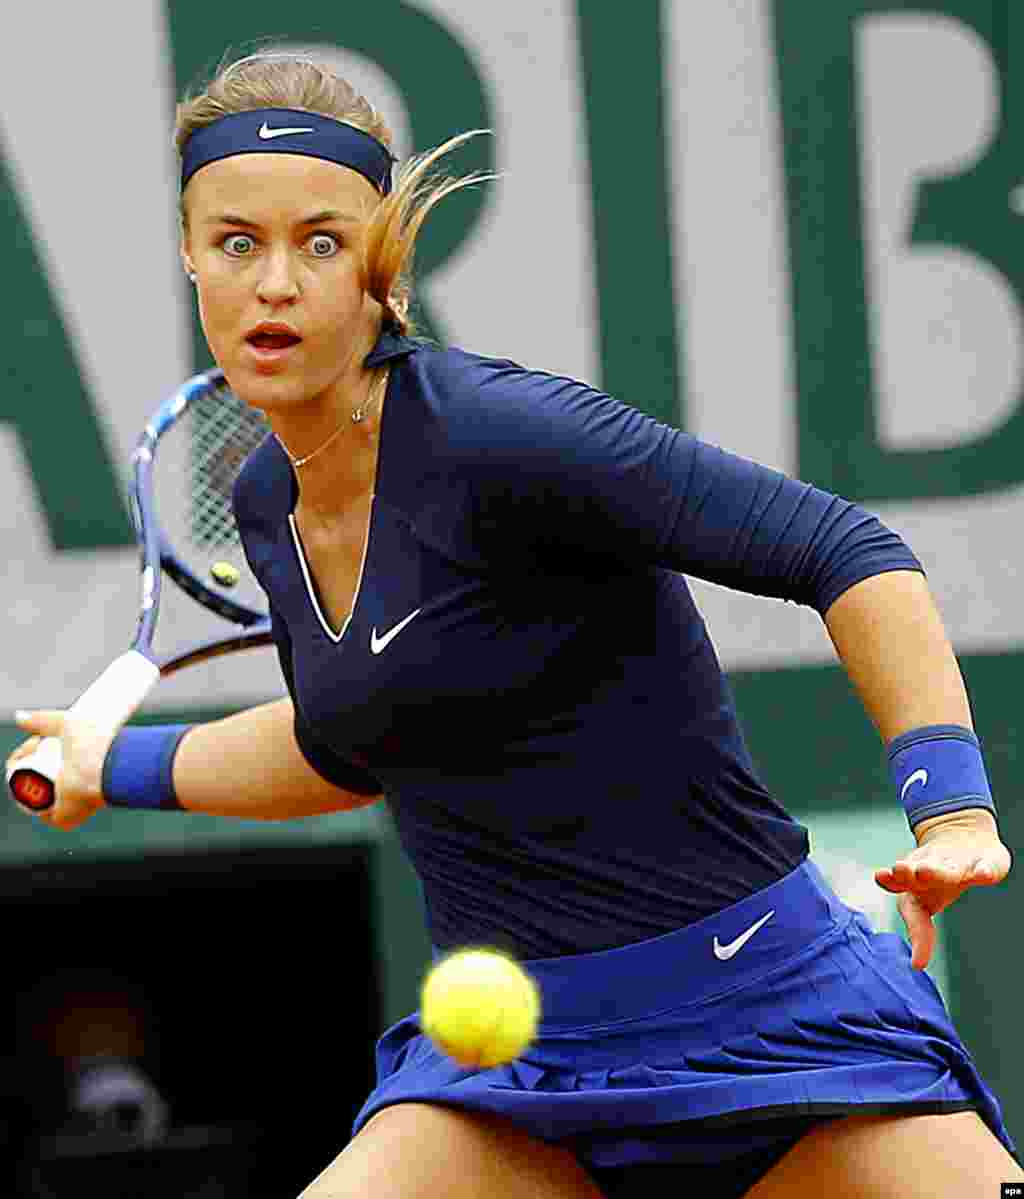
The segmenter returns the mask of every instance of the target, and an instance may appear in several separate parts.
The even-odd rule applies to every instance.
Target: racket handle
[[[81,719],[112,735],[134,714],[160,676],[159,668],[139,651],[131,650],[112,662],[68,710],[68,715]],[[43,739],[32,753],[13,762],[7,768],[7,781],[11,794],[18,804],[31,812],[40,812],[52,807],[55,800],[55,784],[62,765],[62,742],[57,736]]]

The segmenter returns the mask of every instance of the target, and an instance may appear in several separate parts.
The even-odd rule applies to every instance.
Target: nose
[[[269,253],[265,259],[265,264],[257,285],[258,297],[268,304],[280,303],[296,297],[298,293],[298,287],[295,276],[295,268],[287,249],[280,249]]]

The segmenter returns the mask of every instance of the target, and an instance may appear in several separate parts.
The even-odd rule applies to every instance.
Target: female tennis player
[[[897,536],[858,506],[691,438],[579,382],[410,337],[408,267],[417,230],[432,205],[466,180],[431,183],[427,171],[456,140],[392,173],[391,136],[375,109],[341,80],[307,59],[263,53],[223,66],[204,90],[178,105],[176,140],[182,156],[182,252],[212,353],[240,398],[265,413],[274,432],[248,460],[233,495],[247,556],[269,599],[287,697],[208,724],[123,728],[112,742],[60,712],[29,713],[26,732],[63,737],[64,765],[48,823],[70,830],[105,803],[281,819],[350,809],[385,798],[422,884],[435,952],[469,944],[499,946],[525,962],[542,988],[544,1018],[536,1043],[512,1065],[470,1073],[436,1052],[410,1014],[379,1040],[377,1081],[340,1156],[302,1193],[309,1199],[642,1197],[697,1194],[713,1199],[996,1197],[999,1182],[1024,1179],[997,1102],[963,1046],[927,973],[936,915],[970,887],[998,884],[1009,868],[962,679],[916,557]],[[816,608],[882,740],[917,846],[875,875],[899,900],[911,947],[842,904],[808,859],[808,834],[760,784],[738,728],[734,705],[683,574]],[[812,732],[795,712],[779,719],[795,755]]]

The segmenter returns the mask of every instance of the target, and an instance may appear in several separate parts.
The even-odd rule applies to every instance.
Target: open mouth
[[[250,335],[246,340],[251,346],[263,350],[282,350],[298,344],[301,340],[298,336],[286,333],[278,333],[261,332]]]

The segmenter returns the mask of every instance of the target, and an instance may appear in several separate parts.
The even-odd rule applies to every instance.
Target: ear
[[[195,268],[190,256],[188,246],[188,233],[182,228],[179,246],[179,252],[183,267],[190,280],[194,282],[196,273]]]

